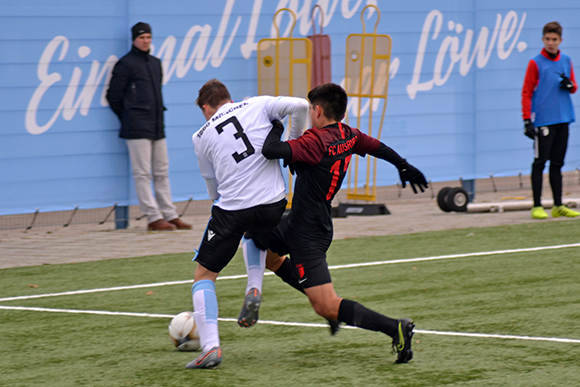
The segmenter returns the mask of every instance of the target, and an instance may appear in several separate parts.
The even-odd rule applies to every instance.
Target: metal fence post
[[[129,224],[129,206],[116,206],[115,211],[115,223],[116,229],[124,229],[128,228]]]
[[[472,203],[475,197],[475,179],[468,179],[466,180],[460,179],[463,188],[467,191],[468,195],[468,203]]]

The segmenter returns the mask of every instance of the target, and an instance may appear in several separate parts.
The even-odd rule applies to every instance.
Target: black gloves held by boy
[[[560,75],[562,79],[560,82],[560,88],[565,90],[570,91],[574,86],[572,82],[566,75],[562,74],[560,74]]]
[[[535,128],[531,120],[529,119],[525,119],[524,122],[524,134],[531,139],[534,139],[535,133]]]

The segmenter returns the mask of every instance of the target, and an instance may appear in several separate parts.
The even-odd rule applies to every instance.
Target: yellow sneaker
[[[532,218],[535,219],[546,219],[548,218],[548,214],[545,211],[542,206],[537,206],[532,208]]]
[[[552,215],[554,218],[563,216],[572,218],[574,217],[578,217],[580,214],[579,212],[572,210],[563,205],[559,205],[561,206],[554,206],[552,209]]]

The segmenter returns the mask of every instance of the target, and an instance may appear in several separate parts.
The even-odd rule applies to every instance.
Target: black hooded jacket
[[[112,109],[122,122],[119,137],[126,139],[146,139],[157,140],[165,138],[164,125],[164,108],[161,90],[162,80],[161,60],[144,52],[133,46],[130,52],[121,58],[115,65],[106,97]]]

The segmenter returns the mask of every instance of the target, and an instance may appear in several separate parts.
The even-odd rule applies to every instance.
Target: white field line
[[[515,253],[530,252],[580,247],[580,242],[573,244],[569,244],[529,248],[502,250],[461,254],[445,255],[417,258],[403,259],[384,261],[380,261],[342,265],[329,266],[330,270],[393,264],[418,262],[449,259],[465,258]],[[175,285],[193,283],[193,280],[183,280],[181,281],[176,281],[136,285],[93,289],[34,295],[0,298],[0,302],[4,301],[8,301],[32,299],[60,296],[84,294],[120,290],[125,290]],[[230,276],[218,277],[218,280],[226,280],[246,278],[247,275]],[[273,275],[272,271],[264,274],[267,275]]]
[[[12,306],[0,306],[0,309],[46,312],[81,314],[141,317],[160,318],[165,318],[169,319],[174,317],[174,315],[166,314],[137,313],[129,312],[104,311],[92,310],[64,309]],[[580,344],[580,339],[563,338],[508,335],[456,332],[422,330],[415,330],[416,333],[449,336],[506,339],[536,341],[541,341],[556,342]],[[286,326],[328,328],[328,324],[289,322],[285,322],[266,320],[260,320],[259,324]],[[229,322],[237,322],[237,319],[231,318],[219,318],[218,321]],[[342,329],[360,329],[355,327],[342,325]]]

